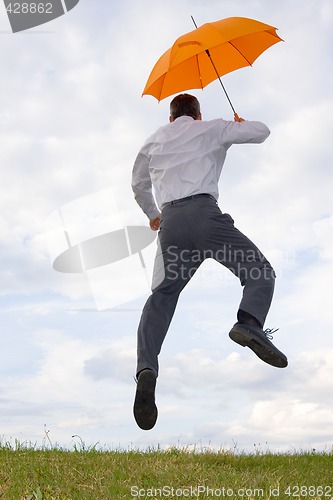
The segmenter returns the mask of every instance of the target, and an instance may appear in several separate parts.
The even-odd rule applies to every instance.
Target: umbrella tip
[[[195,21],[193,16],[191,14],[191,18],[195,27],[196,29],[197,27],[197,25]]]

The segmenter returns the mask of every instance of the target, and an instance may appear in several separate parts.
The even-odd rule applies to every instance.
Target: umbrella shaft
[[[235,114],[236,112],[230,99],[225,88],[221,79],[218,72],[213,60],[210,53],[208,49],[206,49],[206,52],[212,64],[217,76],[220,83],[225,94],[232,109]]]

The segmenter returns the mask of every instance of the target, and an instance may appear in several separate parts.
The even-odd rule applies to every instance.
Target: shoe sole
[[[156,377],[153,371],[149,370],[144,370],[139,376],[138,380],[135,400],[133,410],[136,422],[139,427],[144,430],[149,430],[153,428],[156,422],[158,414],[157,408],[155,402],[155,395]]]
[[[248,330],[239,329],[235,327],[229,332],[229,337],[235,342],[244,347],[248,347],[263,361],[275,367],[281,368],[285,368],[288,364],[287,357],[272,345],[264,343],[257,335]]]

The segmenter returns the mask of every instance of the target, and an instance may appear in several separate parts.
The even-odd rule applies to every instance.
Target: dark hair
[[[180,94],[173,99],[170,104],[170,115],[173,120],[181,116],[189,116],[195,119],[197,119],[200,112],[200,104],[196,97],[188,94]]]

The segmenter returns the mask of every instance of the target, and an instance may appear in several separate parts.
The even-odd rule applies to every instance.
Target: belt
[[[216,203],[216,199],[211,195],[206,193],[199,193],[201,194],[197,194],[186,197],[179,199],[173,200],[164,204],[163,207],[163,208],[182,202],[187,201],[201,197],[208,197],[215,201]]]

